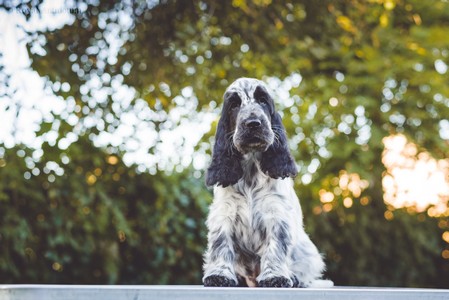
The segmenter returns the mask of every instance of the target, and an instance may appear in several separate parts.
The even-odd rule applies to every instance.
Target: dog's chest
[[[250,180],[241,180],[235,187],[237,192],[243,196],[237,208],[236,215],[234,232],[235,236],[235,242],[243,253],[250,252],[254,254],[258,252],[266,237],[266,230],[264,222],[263,209],[267,204],[266,201],[271,189],[270,181],[256,175]]]

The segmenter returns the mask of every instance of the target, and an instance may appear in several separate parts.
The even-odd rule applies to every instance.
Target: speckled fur
[[[307,287],[320,278],[325,267],[322,257],[304,230],[300,204],[293,187],[292,177],[296,175],[296,167],[287,147],[285,131],[282,125],[280,117],[274,110],[274,103],[262,81],[254,79],[242,78],[232,84],[225,93],[225,102],[216,137],[212,162],[208,170],[206,183],[214,186],[214,198],[207,221],[208,233],[208,246],[204,258],[204,273],[203,282],[205,286],[249,286],[272,287]],[[249,127],[248,120],[258,120],[253,127]]]

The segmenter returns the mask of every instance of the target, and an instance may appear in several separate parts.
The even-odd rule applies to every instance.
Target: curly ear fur
[[[207,170],[206,177],[206,183],[208,186],[212,186],[216,184],[222,185],[224,187],[235,184],[243,175],[243,170],[240,164],[240,160],[242,159],[242,155],[234,148],[232,141],[232,134],[228,111],[227,107],[224,107],[217,128],[211,164]],[[224,104],[228,106],[228,102]]]
[[[262,155],[261,164],[261,168],[264,173],[275,179],[279,178],[294,177],[297,175],[297,168],[288,148],[287,139],[284,126],[283,127],[281,116],[276,111],[272,116],[271,121],[271,125],[272,129],[275,134],[275,141]]]

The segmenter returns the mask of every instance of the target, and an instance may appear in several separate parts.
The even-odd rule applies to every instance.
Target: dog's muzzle
[[[238,117],[236,129],[234,134],[233,141],[238,151],[244,154],[251,152],[265,152],[274,140],[274,134],[271,128],[270,122],[265,114],[261,113],[252,113],[246,114],[243,111],[242,116]]]

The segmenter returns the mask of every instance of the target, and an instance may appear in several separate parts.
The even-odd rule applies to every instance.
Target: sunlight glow
[[[382,161],[387,169],[383,179],[384,197],[385,202],[395,208],[406,207],[414,207],[419,213],[428,210],[429,216],[433,217],[443,215],[449,215],[448,201],[449,199],[449,159],[435,160],[429,153],[423,152],[419,152],[416,145],[407,141],[406,137],[402,135],[395,135],[384,138],[383,141],[385,148]]]
[[[346,209],[352,207],[354,203],[354,199],[360,198],[360,204],[367,205],[369,201],[366,197],[361,197],[362,192],[369,187],[369,182],[366,180],[360,178],[359,174],[355,173],[349,173],[345,170],[340,171],[338,176],[332,178],[329,182],[331,186],[328,190],[324,188],[320,189],[319,194],[320,200],[322,204],[323,202],[322,210],[328,212],[332,210],[338,200],[336,199],[343,197],[343,205]],[[315,214],[319,214],[322,212],[321,209],[316,208],[314,211]]]

